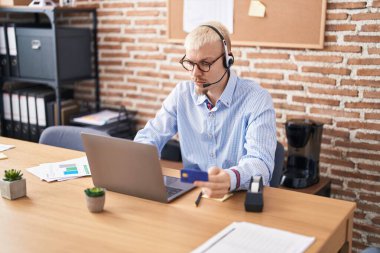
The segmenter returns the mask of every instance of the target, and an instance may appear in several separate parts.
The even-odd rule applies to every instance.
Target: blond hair
[[[222,34],[227,44],[227,48],[228,52],[227,53],[231,52],[231,43],[230,36],[229,32],[225,26],[219,22],[213,21],[212,22],[208,22],[201,25],[196,28],[189,33],[186,37],[184,45],[187,50],[197,50],[206,44],[213,42],[219,41],[222,43],[219,35],[213,30],[205,25],[209,25],[215,28]]]

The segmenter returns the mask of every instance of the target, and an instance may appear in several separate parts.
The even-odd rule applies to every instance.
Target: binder
[[[49,104],[51,108],[51,103],[55,104],[55,92],[51,88],[45,87],[39,87],[28,93],[28,100],[30,128],[30,135],[31,141],[38,142],[40,135],[45,128],[51,124],[51,109],[49,109]],[[73,90],[65,89],[61,91],[60,97],[62,98],[73,97]],[[61,104],[62,107],[62,101]]]
[[[35,99],[37,114],[37,135],[35,139],[32,139],[38,142],[39,138],[39,137],[42,132],[47,126],[47,111],[46,106],[49,101],[55,100],[55,94],[53,90],[49,89],[41,92],[37,92],[37,94],[35,94]]]
[[[12,24],[11,25],[7,27],[7,34],[8,42],[10,66],[11,66],[10,71],[10,75],[14,77],[19,77],[19,70],[17,54],[17,48],[16,37],[15,26],[16,25]]]
[[[54,101],[52,101],[47,103],[47,125],[50,126],[54,126],[56,125],[55,120],[55,111],[54,106],[56,102]],[[62,103],[64,101],[61,101],[61,105]]]
[[[12,137],[12,120],[11,101],[11,96],[9,91],[4,90],[3,93],[2,97],[3,103],[4,123],[3,128],[3,135],[5,136]]]
[[[6,34],[6,28],[3,24],[3,26],[0,26],[0,62],[1,72],[1,76],[9,76],[10,74],[9,62],[8,59],[7,51]]]
[[[19,92],[20,109],[21,127],[21,139],[26,140],[30,140],[29,112],[28,103],[27,98],[28,100],[28,90],[30,89],[24,89]]]
[[[12,117],[13,115],[12,122],[13,133],[12,137],[14,138],[21,139],[21,126],[20,109],[19,94],[18,90],[16,90],[11,93],[11,103]]]
[[[23,89],[18,92],[19,94],[20,111],[21,125],[21,139],[26,140],[31,140],[30,131],[29,109],[28,104],[28,98],[29,92],[30,92],[39,87],[40,86],[31,86],[31,87],[24,89]]]
[[[20,114],[20,107],[18,95],[18,90],[23,89],[26,87],[30,86],[30,84],[22,83],[16,83],[12,84],[7,82],[3,87],[3,102],[4,120],[4,124],[3,128],[5,136],[13,138],[20,138],[21,129]]]
[[[27,101],[29,116],[29,137],[31,141],[37,138],[37,117],[36,108],[35,97],[28,93]]]
[[[38,142],[40,134],[47,126],[46,105],[47,102],[55,99],[55,94],[53,90],[46,88],[39,87],[28,92],[28,107],[29,111],[30,135],[30,140],[34,142]]]

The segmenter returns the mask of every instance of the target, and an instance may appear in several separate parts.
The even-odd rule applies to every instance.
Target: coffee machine
[[[293,119],[287,121],[285,127],[288,144],[288,154],[286,167],[283,179],[283,185],[292,188],[304,188],[319,182],[319,160],[321,143],[323,128],[323,124],[307,119]]]

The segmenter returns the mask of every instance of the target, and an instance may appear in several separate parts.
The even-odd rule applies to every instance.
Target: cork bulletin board
[[[251,0],[234,0],[234,18],[233,22],[234,28],[234,32],[231,37],[233,45],[246,46],[260,46],[290,48],[304,48],[323,49],[325,26],[326,10],[327,0],[260,0],[260,2],[266,6],[265,17],[253,17],[248,15]],[[168,38],[169,42],[183,42],[186,34],[183,30],[183,0],[168,0]]]

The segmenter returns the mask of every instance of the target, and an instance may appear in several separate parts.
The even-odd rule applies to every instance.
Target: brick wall
[[[321,156],[321,174],[332,178],[332,197],[356,202],[359,208],[355,211],[353,241],[354,250],[358,251],[368,245],[380,246],[380,54],[380,0],[354,0],[350,2],[339,0],[329,0],[328,5],[324,50],[297,50],[256,47],[238,47],[233,50],[236,59],[233,69],[242,77],[256,80],[271,93],[275,104],[279,139],[285,144],[284,124],[288,118],[310,118],[325,123]],[[102,106],[117,106],[122,105],[130,109],[138,110],[140,128],[149,119],[153,117],[164,99],[179,80],[188,80],[188,74],[182,70],[178,62],[184,53],[183,45],[168,43],[166,39],[166,0],[76,1],[81,5],[95,5],[99,7],[98,12],[99,26],[98,33]],[[93,95],[93,83],[81,83],[78,89],[77,96],[83,99],[90,99]],[[72,22],[82,23],[82,17],[73,17]]]

